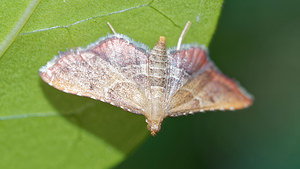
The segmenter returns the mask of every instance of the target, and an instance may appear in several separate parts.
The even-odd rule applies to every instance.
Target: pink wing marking
[[[175,50],[169,51],[169,67],[170,75],[167,87],[168,95],[166,95],[166,106],[171,103],[169,102],[176,93],[186,82],[192,78],[192,75],[203,67],[208,63],[208,60],[206,56],[206,51],[200,47],[196,46],[193,47],[187,46],[191,48],[176,51],[178,50]],[[183,49],[185,46],[187,45],[183,45]]]

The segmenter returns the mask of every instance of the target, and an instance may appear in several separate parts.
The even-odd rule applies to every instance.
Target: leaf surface
[[[190,20],[192,25],[183,43],[195,42],[208,45],[214,32],[223,0],[157,1],[100,1],[92,0],[88,1],[74,0],[38,1],[14,1],[4,0],[1,9],[2,13],[0,17],[0,133],[0,151],[1,157],[0,168],[51,168],[108,168],[114,166],[122,160],[145,139],[148,134],[144,117],[126,112],[118,108],[102,102],[61,92],[43,82],[38,75],[38,69],[59,52],[80,46],[84,47],[111,32],[106,23],[108,21],[114,26],[115,30],[147,45],[152,48],[160,36],[167,36],[167,45],[171,47],[176,45],[179,36],[186,22]]]

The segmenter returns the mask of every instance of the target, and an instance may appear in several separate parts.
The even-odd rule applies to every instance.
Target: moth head
[[[148,121],[147,119],[148,126],[147,124],[147,129],[150,131],[152,136],[156,135],[157,132],[160,131],[161,127],[161,122],[155,121]]]

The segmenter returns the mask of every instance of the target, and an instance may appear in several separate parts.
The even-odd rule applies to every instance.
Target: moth
[[[108,23],[111,29],[114,33],[104,37],[89,45],[85,49],[80,47],[60,54],[56,56],[44,66],[39,69],[39,73],[42,79],[50,85],[64,92],[87,97],[109,103],[130,112],[145,115],[148,129],[154,136],[161,128],[161,124],[164,119],[169,116],[173,117],[200,112],[218,110],[230,110],[241,109],[250,106],[253,101],[252,97],[236,82],[223,74],[208,57],[208,52],[204,45],[192,44],[180,45],[191,23],[188,22],[181,35],[178,42],[177,48],[166,49],[166,41],[164,36],[160,36],[158,42],[152,50],[144,44],[135,42],[134,40],[125,35],[116,33],[111,25]]]

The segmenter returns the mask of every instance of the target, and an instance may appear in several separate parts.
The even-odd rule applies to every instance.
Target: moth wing
[[[210,60],[207,56],[207,52],[199,52],[204,50],[199,47],[193,47],[188,49],[177,52],[183,57],[198,58],[195,63],[190,67],[185,68],[186,71],[190,76],[189,80],[180,88],[172,98],[170,102],[169,113],[170,116],[175,116],[184,115],[188,113],[199,112],[210,110],[228,110],[239,109],[247,107],[252,104],[252,97],[236,82],[222,74]]]
[[[124,35],[116,34],[109,38],[90,46],[91,49],[97,53],[101,54],[102,58],[115,68],[116,70],[129,80],[135,82],[139,90],[144,94],[148,88],[147,82],[148,76],[147,66],[148,68],[149,47],[144,44],[135,42],[134,40]]]
[[[82,96],[84,96],[110,103],[131,112],[139,114],[143,114],[143,108],[146,102],[144,92],[144,83],[141,75],[144,76],[145,72],[144,67],[147,62],[147,55],[148,55],[146,47],[136,46],[134,41],[123,35],[113,35],[100,40],[84,49],[78,49],[61,54],[52,60],[46,65],[40,69],[40,75],[44,81],[56,88],[65,92]]]
[[[170,105],[171,100],[176,93],[177,93],[179,89],[191,79],[193,74],[206,65],[208,61],[206,56],[206,52],[204,47],[195,46],[191,47],[192,46],[183,45],[182,48],[189,48],[187,49],[179,50],[173,49],[168,51],[168,55],[169,61],[168,60],[169,71],[169,75],[166,90],[167,88],[167,93],[165,101],[166,106],[169,107]]]

